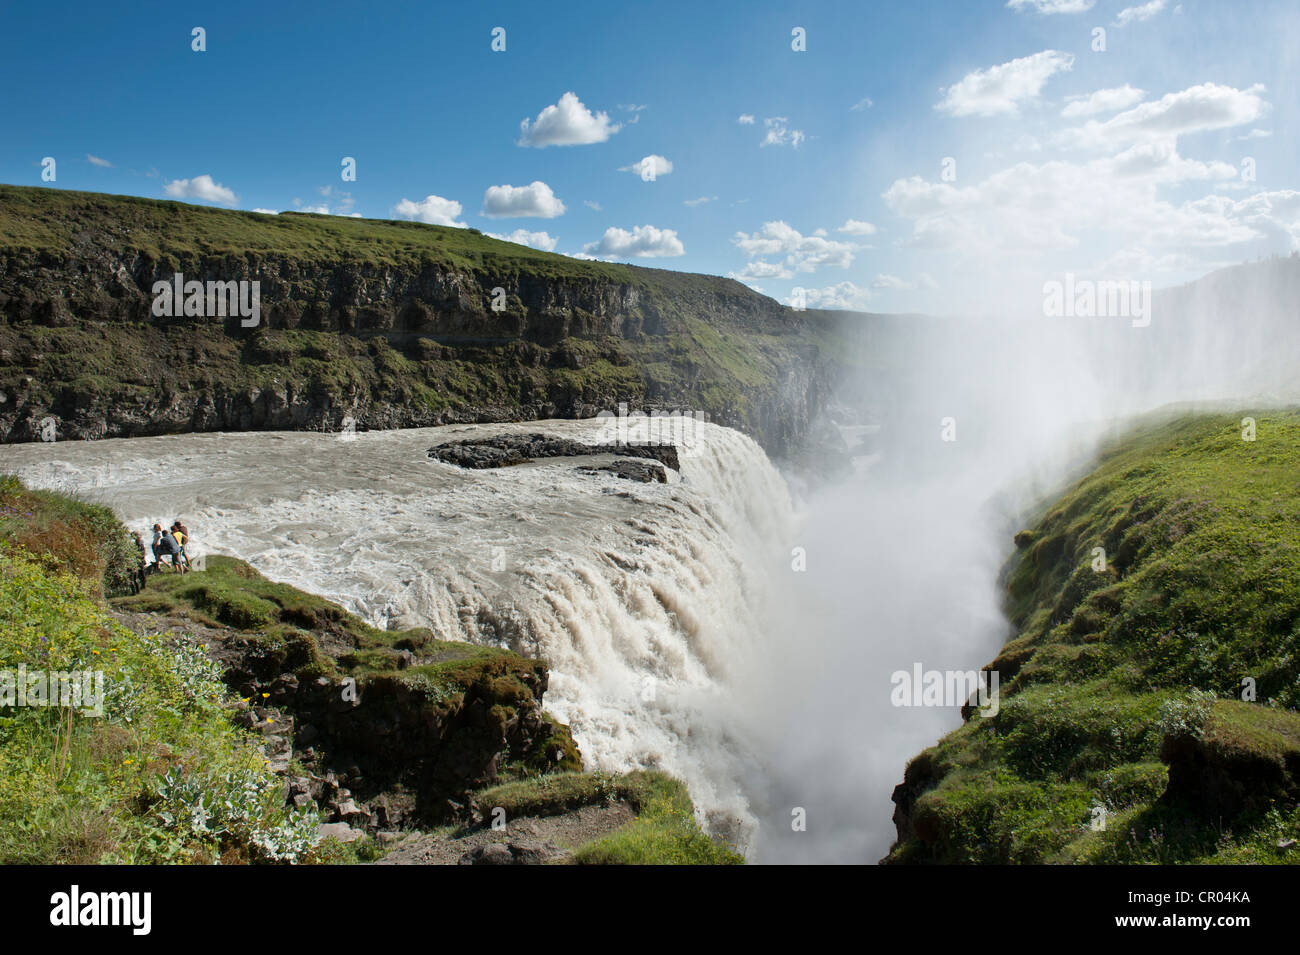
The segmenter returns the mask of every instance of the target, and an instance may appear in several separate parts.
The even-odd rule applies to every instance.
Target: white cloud
[[[859,236],[868,236],[873,235],[878,231],[876,226],[868,222],[853,219],[849,219],[835,231],[842,233]]]
[[[684,200],[684,205],[691,207],[697,207],[717,200],[718,196],[702,196],[692,199]]]
[[[852,106],[850,108],[851,111],[859,111],[871,108],[874,104],[873,100],[869,97],[864,97]]]
[[[860,287],[849,281],[845,281],[837,284],[819,289],[797,287],[793,288],[791,296],[785,300],[785,304],[800,307],[828,309],[855,310],[864,309],[872,294],[869,290]]]
[[[269,209],[263,208],[256,208],[252,210],[250,210],[256,213],[272,215],[278,215],[278,210]]]
[[[737,120],[738,123],[744,125],[751,125],[755,123],[755,116],[751,114],[741,114]]]
[[[101,158],[88,153],[86,155],[86,160],[94,166],[112,168],[112,163],[102,158]]]
[[[760,146],[778,145],[784,145],[788,144],[797,149],[801,142],[805,140],[805,134],[800,130],[787,128],[788,119],[783,117],[764,118],[764,124],[767,132]]]
[[[1163,96],[1159,100],[1143,103],[1104,122],[1093,120],[1058,137],[1058,142],[1063,145],[1093,148],[1107,148],[1135,142],[1172,139],[1185,134],[1228,128],[1255,122],[1269,111],[1269,105],[1260,95],[1265,89],[1259,85],[1242,90],[1209,82]]]
[[[854,246],[850,244],[829,239],[823,234],[803,235],[783,221],[770,221],[765,223],[759,231],[749,234],[737,231],[731,241],[750,258],[784,256],[782,271],[787,274],[802,272],[813,272],[821,266],[848,267],[853,261]],[[769,277],[750,272],[753,277]]]
[[[614,227],[609,227],[599,241],[586,244],[583,252],[605,258],[618,258],[639,257],[646,258],[682,256],[686,251],[674,230],[660,229],[650,225],[636,226],[630,231]]]
[[[900,291],[908,291],[923,288],[933,289],[937,286],[932,277],[925,273],[920,273],[917,281],[913,282],[891,274],[882,273],[876,275],[872,282],[872,289]]]
[[[1072,14],[1086,12],[1095,5],[1095,0],[1009,0],[1007,7],[1011,9],[1020,10],[1031,9],[1041,14]]]
[[[792,278],[794,273],[778,263],[771,263],[761,260],[750,261],[740,272],[729,272],[728,277],[735,278],[743,281],[751,279],[780,278],[785,279]]]
[[[943,90],[944,97],[934,108],[953,116],[987,116],[1018,113],[1020,106],[1037,98],[1048,79],[1056,73],[1073,69],[1074,55],[1054,50],[1047,50],[983,70],[970,72],[957,83]]]
[[[1166,0],[1149,0],[1151,1],[1137,6],[1125,8],[1119,12],[1114,22],[1116,26],[1123,27],[1132,22],[1140,22],[1150,19],[1162,11],[1166,5]]]
[[[491,218],[520,217],[555,218],[567,211],[564,203],[555,196],[551,188],[545,182],[535,181],[526,186],[492,185],[485,191],[482,214]]]
[[[1259,139],[1269,138],[1273,135],[1272,131],[1260,128],[1256,128],[1243,135],[1237,137],[1237,141],[1247,141]]]
[[[1228,215],[1227,197],[1213,196],[1177,205],[1161,197],[1162,187],[1199,181],[1228,180],[1237,171],[1228,163],[1196,161],[1179,156],[1173,143],[1142,143],[1111,157],[1099,158],[1085,163],[1053,161],[1036,165],[1024,161],[961,189],[949,183],[929,183],[916,178],[896,180],[882,196],[891,211],[912,221],[913,231],[906,244],[918,248],[967,252],[991,249],[1028,254],[1077,249],[1085,237],[1105,235],[1113,245],[1156,249],[1222,246],[1258,238],[1262,233],[1243,215]],[[1291,233],[1280,224],[1274,229]]]
[[[492,233],[486,233],[490,237],[530,247],[536,249],[549,252],[554,251],[558,241],[558,237],[553,237],[544,231],[533,232],[520,228],[507,235]]]
[[[537,147],[592,144],[606,141],[621,129],[621,124],[611,122],[607,113],[590,111],[573,92],[566,92],[557,103],[544,108],[531,123],[526,117],[520,124],[521,136],[518,145]]]
[[[1085,97],[1073,97],[1062,110],[1061,116],[1065,118],[1074,118],[1125,109],[1142,101],[1146,92],[1126,84],[1125,86],[1098,90]]]
[[[602,207],[598,202],[591,200],[584,200],[584,205],[591,209],[595,211],[602,211]]]
[[[303,206],[301,200],[297,198],[293,199],[292,204],[297,211],[326,215],[333,215],[359,218],[360,214],[353,211],[355,201],[350,192],[336,191],[333,186],[328,185],[318,188],[318,192],[325,197],[336,196],[336,201],[332,207],[328,202],[309,206]]]
[[[462,228],[466,227],[466,222],[456,221],[456,217],[462,214],[462,206],[459,202],[434,195],[430,195],[418,202],[403,198],[392,210],[398,217],[430,224]]]
[[[650,181],[673,172],[673,163],[664,157],[656,154],[651,154],[628,166],[620,167],[618,171],[631,172],[639,176],[644,180]]]
[[[165,184],[164,190],[167,195],[176,198],[191,198],[211,202],[234,205],[237,200],[235,193],[227,187],[215,182],[209,174],[203,174],[190,179],[178,179]]]

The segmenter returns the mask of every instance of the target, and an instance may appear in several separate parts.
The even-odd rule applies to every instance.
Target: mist
[[[800,527],[789,547],[806,551],[806,569],[776,575],[767,652],[757,654],[738,693],[768,764],[754,769],[753,809],[761,824],[752,855],[755,861],[858,863],[879,860],[894,840],[890,795],[908,760],[962,722],[957,707],[892,706],[890,675],[899,670],[975,671],[991,661],[1011,630],[1001,611],[1000,570],[1013,551],[1012,536],[1094,461],[1100,443],[1133,427],[1142,414],[1196,408],[1223,413],[1225,424],[1297,400],[1296,362],[1300,355],[1300,259],[1293,257],[1241,266],[1153,296],[1150,325],[1140,328],[1126,317],[975,320],[861,316],[861,346],[876,360],[873,372],[847,384],[843,394],[880,428],[855,474],[799,497]],[[806,818],[806,832],[791,826],[799,814]]]

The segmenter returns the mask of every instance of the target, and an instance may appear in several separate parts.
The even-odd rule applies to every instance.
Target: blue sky
[[[1,181],[271,210],[321,209],[340,214],[461,223],[567,253],[737,277],[786,302],[801,288],[805,303],[885,311],[954,310],[971,301],[1004,302],[1061,270],[1174,284],[1220,265],[1300,247],[1300,165],[1294,144],[1300,5],[1290,0],[982,0],[895,2],[613,4],[135,3],[115,12],[97,4],[7,5],[0,40]],[[41,159],[57,159],[57,181],[41,183]],[[356,182],[339,178],[344,156],[357,159]],[[506,52],[490,49],[496,26],[506,28]],[[206,30],[206,51],[190,49],[195,26]],[[647,182],[635,170],[649,156],[657,175]],[[806,51],[791,49],[796,26],[806,32]],[[1106,50],[1092,50],[1097,27],[1106,30]]]

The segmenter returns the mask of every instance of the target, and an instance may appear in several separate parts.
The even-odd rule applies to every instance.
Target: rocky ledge
[[[326,809],[329,821],[379,838],[401,827],[439,825],[467,814],[474,790],[519,777],[582,768],[581,757],[568,729],[542,709],[549,673],[544,663],[505,650],[439,640],[426,627],[397,632],[376,630],[331,602],[267,580],[242,561],[214,555],[201,575],[154,575],[146,591],[113,601],[118,620],[139,632],[194,635],[221,666],[225,683],[245,702],[237,721],[261,736],[268,764],[285,776],[285,799],[296,807]],[[341,828],[323,833],[352,838]]]
[[[645,483],[667,483],[667,476],[664,466],[656,461],[644,460],[617,460],[608,464],[589,466],[580,466],[575,470],[587,474],[609,473],[619,478]]]
[[[680,472],[678,449],[671,445],[589,444],[539,433],[522,435],[502,435],[480,439],[470,439],[442,444],[428,449],[428,456],[436,460],[468,469],[484,469],[506,467],[540,459],[612,454],[622,457],[652,460]],[[619,476],[631,477],[630,473]]]

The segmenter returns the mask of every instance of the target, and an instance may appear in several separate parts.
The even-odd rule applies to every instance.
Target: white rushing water
[[[107,503],[148,541],[152,524],[182,518],[192,533],[192,553],[224,553],[244,558],[267,576],[334,599],[379,627],[431,626],[441,638],[505,646],[545,659],[552,670],[545,708],[571,726],[590,769],[662,768],[682,777],[715,828],[744,843],[756,822],[744,786],[759,758],[735,713],[733,686],[760,646],[772,565],[787,552],[794,517],[785,484],[756,443],[735,431],[687,420],[680,479],[661,486],[575,471],[576,459],[560,459],[494,470],[466,470],[426,458],[426,448],[447,440],[538,431],[594,442],[611,438],[596,421],[558,421],[370,432],[348,437],[310,433],[211,434],[11,446],[3,449],[3,466],[34,486],[69,490]]]

